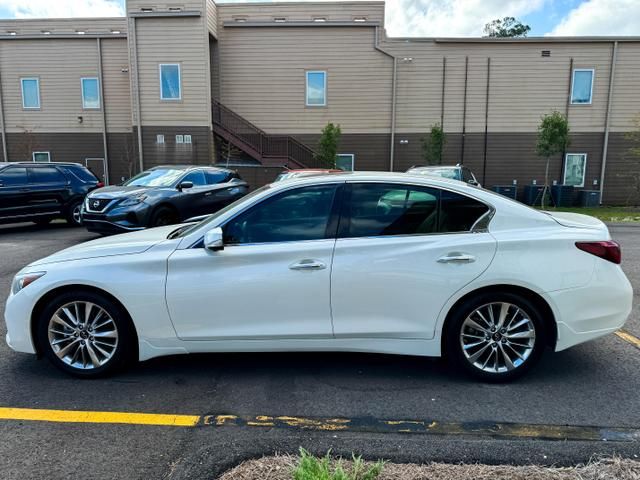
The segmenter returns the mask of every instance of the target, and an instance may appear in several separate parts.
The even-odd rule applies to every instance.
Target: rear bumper
[[[555,350],[560,351],[576,345],[614,332],[623,326],[631,313],[633,296],[633,291],[630,283],[619,266],[603,260],[598,260],[591,281],[583,287],[549,292],[548,295],[557,312],[557,332],[558,336]]]

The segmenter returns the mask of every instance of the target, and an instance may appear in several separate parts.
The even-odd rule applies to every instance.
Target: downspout
[[[446,57],[443,56],[442,71],[441,101],[440,124],[441,131],[442,131],[444,135],[444,126],[445,104],[445,96],[446,74]],[[440,147],[439,158],[439,164],[442,165],[443,153],[443,148],[442,143]]]
[[[565,109],[565,117],[567,121],[567,126],[569,123],[569,116],[571,100],[571,92],[573,80],[573,70],[574,60],[571,56],[569,67],[569,78],[567,94]],[[560,179],[563,184],[564,181],[564,171],[565,165],[566,149],[564,149],[562,153],[562,157],[560,163]]]
[[[488,138],[488,130],[489,108],[490,82],[490,75],[491,59],[489,56],[487,59],[487,78],[486,87],[485,110],[485,121],[484,138],[483,161],[483,169],[482,176],[483,180],[482,182],[484,186],[486,183],[486,174],[487,160]]]
[[[141,114],[140,97],[139,74],[137,50],[137,39],[136,18],[131,18],[132,51],[132,64],[135,71],[134,81],[135,85],[135,106],[137,121],[137,130],[139,165],[140,172],[144,171],[143,147],[142,140],[142,123]]]
[[[102,48],[101,39],[97,37],[98,63],[98,72],[102,113],[102,125],[103,147],[105,177],[105,183],[109,185],[109,165],[108,150],[107,135],[106,112],[106,103],[104,95],[103,74]]]
[[[606,115],[604,138],[603,147],[601,167],[600,184],[600,206],[603,202],[604,184],[607,158],[610,123],[611,107],[613,91],[613,87],[615,76],[615,69],[617,57],[618,41],[613,42],[612,60],[611,60],[609,84]]]
[[[396,94],[397,72],[397,57],[394,55],[388,52],[379,46],[379,27],[376,25],[374,36],[374,49],[384,54],[393,59],[392,86],[391,115],[390,138],[390,171],[394,171],[394,153],[395,139],[396,117]]]
[[[4,110],[3,95],[1,81],[1,75],[0,78],[0,127],[2,139],[3,156],[4,162],[8,162],[8,157],[6,136],[6,132]]]
[[[461,146],[461,153],[460,164],[464,164],[465,147],[466,131],[466,123],[467,101],[467,94],[468,72],[468,56],[465,56],[465,77],[464,86],[463,109],[462,139]]]

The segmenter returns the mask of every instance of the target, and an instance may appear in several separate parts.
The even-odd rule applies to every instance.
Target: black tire
[[[507,292],[503,293],[483,293],[466,300],[453,311],[444,331],[445,352],[448,359],[472,376],[483,381],[496,383],[512,381],[527,373],[539,360],[547,343],[547,334],[543,317],[536,305],[521,295]],[[488,317],[488,306],[493,305],[494,318],[499,316],[501,304],[510,304],[502,330],[493,331],[488,323],[482,322],[476,311],[480,309],[485,312],[484,317]],[[475,328],[465,321],[469,318],[477,321],[478,326],[487,328],[482,331]],[[492,354],[496,355],[490,359],[484,370],[480,364],[487,360],[485,355]],[[531,330],[536,338],[513,338],[514,334],[531,336]],[[530,320],[521,327],[513,329],[514,326],[526,319]],[[487,348],[478,359],[473,358],[484,347]],[[504,369],[494,367],[499,365],[500,360],[505,364]],[[467,342],[466,349],[462,346],[463,338]],[[514,319],[511,324],[507,323],[512,314]],[[509,326],[509,330],[504,329],[504,325]],[[470,346],[475,342],[480,346]],[[521,342],[529,346],[520,346]],[[509,359],[505,360],[505,351]],[[499,318],[494,321],[499,324]],[[486,371],[491,369],[499,371]],[[516,308],[520,310],[518,314]]]
[[[83,200],[79,199],[72,202],[68,207],[65,214],[65,218],[67,222],[70,226],[77,227],[81,226],[82,224],[80,217],[80,211],[82,206]]]
[[[45,226],[49,224],[50,224],[53,219],[51,218],[36,218],[38,219],[34,219],[33,222],[34,223],[39,226]]]
[[[149,227],[153,227],[164,226],[174,224],[179,222],[179,218],[175,211],[171,208],[164,206],[159,206],[152,214],[149,223]]]
[[[56,367],[65,372],[76,377],[89,379],[103,377],[114,373],[136,360],[137,353],[136,334],[128,314],[121,306],[107,297],[90,291],[80,291],[66,292],[51,300],[36,320],[36,335],[39,351],[51,361]],[[49,326],[54,315],[64,306],[74,302],[89,302],[104,310],[112,320],[108,328],[114,328],[117,333],[117,339],[108,341],[115,344],[111,356],[98,366],[91,366],[87,368],[72,365],[60,358],[53,349],[58,347],[60,353],[69,343],[63,343],[56,347],[52,346],[49,336],[50,331]],[[88,351],[90,338],[94,347],[93,341],[108,340],[84,336],[97,334],[105,331],[99,328],[89,329],[87,321],[83,336],[67,333],[63,334],[73,341],[86,342],[86,346],[82,347],[82,361],[87,358],[87,365],[91,360]],[[55,334],[59,331],[73,332],[73,330],[62,326],[58,323],[53,323]],[[64,316],[63,320],[73,326],[68,317]],[[106,317],[102,316],[95,325],[103,322]],[[81,310],[78,320],[82,321],[83,311]],[[112,351],[109,347],[103,349]],[[91,349],[94,353],[99,351]]]

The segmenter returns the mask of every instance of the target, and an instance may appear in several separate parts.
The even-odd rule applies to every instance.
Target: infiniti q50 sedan
[[[620,266],[620,250],[601,221],[584,215],[539,212],[499,195],[459,182],[435,177],[377,173],[349,173],[296,179],[265,186],[198,223],[162,227],[91,241],[62,251],[28,265],[16,275],[6,307],[7,343],[16,351],[47,356],[60,369],[83,378],[112,373],[128,361],[195,352],[302,351],[349,351],[446,357],[482,380],[497,381],[511,380],[530,369],[548,346],[556,352],[615,331],[623,325],[631,310],[632,289]]]

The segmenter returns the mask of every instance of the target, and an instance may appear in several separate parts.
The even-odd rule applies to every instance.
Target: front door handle
[[[292,264],[288,267],[292,270],[321,270],[326,268],[326,264],[318,260],[312,259],[304,259]]]
[[[470,263],[475,262],[476,258],[475,256],[469,254],[459,253],[450,253],[446,255],[439,258],[438,261],[440,263]]]

